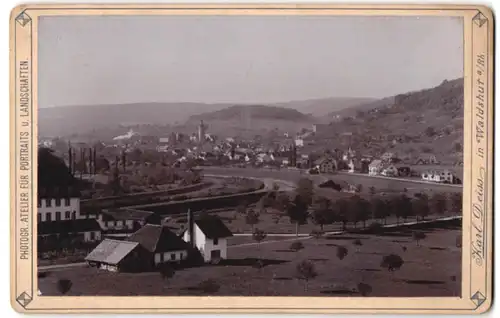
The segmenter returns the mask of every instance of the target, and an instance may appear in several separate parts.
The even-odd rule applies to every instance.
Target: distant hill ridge
[[[215,111],[191,116],[189,120],[234,120],[257,119],[279,120],[302,121],[308,121],[313,119],[312,117],[304,114],[295,109],[293,109],[275,106],[255,105],[235,105],[227,108]]]

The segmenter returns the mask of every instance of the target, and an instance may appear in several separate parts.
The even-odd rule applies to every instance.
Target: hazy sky
[[[39,19],[39,107],[46,107],[70,105],[107,104],[137,102],[229,102],[233,103],[272,102],[329,97],[383,97],[438,85],[445,79],[453,79],[463,76],[462,18],[442,17],[389,17],[209,16],[107,16],[45,17]]]

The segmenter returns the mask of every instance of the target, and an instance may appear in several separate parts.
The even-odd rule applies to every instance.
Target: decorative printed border
[[[479,6],[372,6],[360,5],[354,6],[318,5],[276,5],[161,5],[149,6],[115,5],[27,5],[14,8],[11,18],[11,105],[14,109],[11,116],[11,128],[14,137],[11,141],[12,170],[11,179],[11,194],[15,199],[11,202],[12,247],[11,260],[13,270],[11,275],[12,303],[16,310],[24,312],[56,312],[60,311],[91,312],[142,312],[150,310],[156,312],[288,312],[292,313],[367,312],[484,312],[490,308],[492,291],[492,198],[489,194],[493,187],[492,172],[493,140],[493,101],[492,97],[493,67],[493,49],[492,44],[493,22],[491,9]],[[156,9],[157,14],[167,14],[177,11],[189,11],[196,13],[237,13],[271,11],[283,14],[291,12],[301,14],[313,12],[328,11],[335,15],[375,13],[379,15],[454,15],[464,17],[464,88],[465,102],[464,147],[464,168],[468,162],[470,169],[469,183],[464,180],[464,238],[463,251],[464,263],[469,265],[468,285],[463,285],[462,295],[470,295],[466,298],[455,299],[451,306],[439,307],[438,303],[447,302],[447,298],[425,298],[426,306],[397,306],[389,301],[395,298],[378,299],[371,302],[385,305],[380,307],[371,305],[347,307],[304,306],[289,308],[283,306],[261,307],[262,297],[255,298],[254,306],[234,306],[233,297],[209,297],[225,299],[227,304],[220,306],[207,306],[203,308],[183,307],[161,307],[156,305],[141,308],[117,303],[121,297],[108,297],[114,306],[100,306],[92,308],[92,301],[75,301],[68,307],[50,307],[65,297],[38,297],[35,292],[36,284],[34,276],[36,272],[35,246],[36,226],[33,199],[36,189],[36,161],[34,141],[36,137],[36,98],[33,83],[36,67],[34,51],[36,40],[33,35],[37,28],[37,18],[42,15],[99,14],[139,14]],[[189,299],[185,304],[193,304],[194,297],[167,297]],[[298,298],[306,305],[311,298]],[[462,268],[462,280],[466,271]],[[96,297],[81,297],[89,300]],[[470,210],[470,218],[465,214]]]

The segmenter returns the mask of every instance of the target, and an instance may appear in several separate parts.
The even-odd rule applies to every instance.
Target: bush
[[[220,286],[215,280],[211,279],[207,279],[198,284],[198,289],[205,293],[215,293],[220,290]]]
[[[368,284],[363,283],[359,283],[357,286],[357,289],[359,293],[363,296],[368,296],[372,291],[372,287]]]
[[[343,260],[348,254],[348,249],[346,247],[342,246],[338,246],[337,248],[336,255],[340,260]]]
[[[167,264],[164,264],[159,267],[160,274],[163,280],[172,278],[174,276],[175,272],[173,268]]]
[[[404,263],[403,259],[398,255],[394,254],[389,254],[391,255],[384,256],[381,263],[381,267],[386,269],[387,267],[388,271],[392,271],[399,270]]]
[[[363,245],[360,239],[357,239],[353,241],[353,244],[357,246],[362,246]]]
[[[71,280],[67,279],[59,279],[57,283],[57,288],[59,292],[63,295],[67,293],[71,289],[72,285],[72,284]]]
[[[296,241],[292,243],[289,248],[294,251],[298,251],[304,248],[304,247],[303,243],[299,241]]]
[[[368,226],[370,232],[376,234],[376,233],[380,233],[383,229],[383,225],[382,224],[377,222],[374,222]]]

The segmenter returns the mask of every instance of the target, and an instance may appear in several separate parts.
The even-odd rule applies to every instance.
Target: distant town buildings
[[[336,160],[332,157],[330,156],[325,156],[316,160],[314,164],[317,169],[318,169],[319,173],[331,174],[338,170],[338,164]]]

